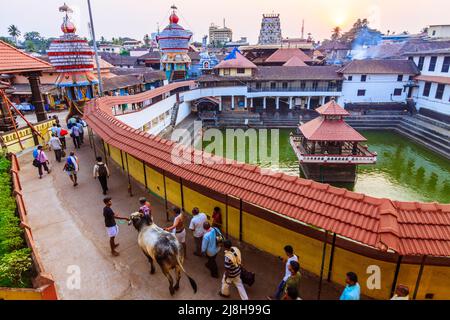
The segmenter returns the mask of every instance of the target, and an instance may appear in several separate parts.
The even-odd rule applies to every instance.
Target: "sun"
[[[332,21],[333,21],[335,26],[337,26],[342,27],[345,23],[347,19],[347,17],[344,13],[340,13],[336,12],[333,14]]]

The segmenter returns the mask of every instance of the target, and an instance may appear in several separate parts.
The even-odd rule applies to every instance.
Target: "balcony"
[[[313,87],[315,86],[311,86],[309,87],[289,87],[285,88],[279,87],[271,88],[273,87],[251,88],[249,86],[248,91],[249,93],[268,92],[341,92],[342,88],[335,87],[321,86]]]

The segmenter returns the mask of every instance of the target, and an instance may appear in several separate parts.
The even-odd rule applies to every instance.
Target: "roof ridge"
[[[398,220],[399,214],[395,205],[390,199],[383,199],[383,200],[379,207],[379,228],[378,230],[379,238],[378,242],[381,249],[384,250],[392,249],[399,253],[400,249],[400,228]]]

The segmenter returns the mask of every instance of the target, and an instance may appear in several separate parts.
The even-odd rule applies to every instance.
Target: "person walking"
[[[219,295],[226,298],[230,298],[230,294],[229,290],[231,285],[234,285],[237,289],[239,293],[241,300],[248,300],[248,297],[245,288],[241,279],[241,271],[242,259],[240,250],[237,248],[232,246],[232,242],[229,240],[225,240],[223,244],[225,253],[225,261],[224,265],[225,269],[225,272],[223,276],[221,289]]]
[[[212,227],[214,228],[218,228],[222,233],[222,215],[220,207],[215,207],[212,216]]]
[[[356,274],[353,272],[348,272],[346,275],[346,286],[341,296],[340,295],[340,300],[360,300],[360,286],[358,282],[358,278]]]
[[[142,212],[146,218],[149,224],[152,223],[153,220],[152,215],[151,205],[149,201],[144,197],[142,197],[139,199],[140,209],[139,207],[139,212]]]
[[[63,170],[69,175],[69,177],[73,183],[74,187],[78,186],[77,177],[77,173],[79,170],[79,162],[77,157],[76,157],[74,152],[71,152],[67,160]]]
[[[83,119],[77,118],[76,126],[77,126],[80,132],[80,144],[84,144],[84,128],[86,127],[86,123],[82,120]]]
[[[51,150],[53,150],[55,154],[56,161],[60,163],[61,163],[62,155],[62,146],[61,142],[57,136],[56,132],[55,134],[52,134],[52,136],[48,143],[51,152]]]
[[[184,216],[180,208],[176,207],[172,210],[175,215],[174,221],[172,226],[165,228],[165,231],[172,232],[173,232],[180,243],[182,244],[184,253],[184,258],[186,259],[187,258],[186,253],[187,249],[186,242],[186,232],[184,224]]]
[[[103,200],[105,206],[103,212],[104,219],[106,230],[107,228],[107,233],[110,239],[110,244],[111,254],[114,256],[119,256],[119,254],[116,250],[119,245],[115,243],[115,239],[118,235],[119,229],[117,225],[116,220],[122,220],[129,221],[129,218],[121,217],[114,213],[112,209],[112,197],[108,197]]]
[[[298,262],[298,256],[294,254],[294,250],[292,246],[291,245],[287,245],[284,247],[284,251],[286,256],[285,258],[279,257],[283,262],[285,266],[285,271],[283,279],[281,281],[278,286],[274,296],[268,298],[272,299],[279,300],[282,298],[283,290],[285,286],[286,282],[289,278],[291,274],[289,270],[290,262],[293,261]]]
[[[108,167],[103,161],[102,157],[97,157],[96,159],[97,163],[94,166],[93,171],[93,175],[94,179],[98,179],[100,183],[103,193],[103,195],[106,195],[109,189],[108,188],[108,179],[110,176],[110,172]]]
[[[288,292],[289,288],[294,288],[299,291],[301,278],[300,267],[299,263],[297,261],[291,260],[289,263],[288,269],[290,273],[289,277],[285,283],[283,290],[283,296],[286,296],[287,292]]]
[[[71,136],[73,140],[74,145],[76,149],[80,149],[81,147],[81,140],[80,136],[81,134],[79,126],[76,124],[74,124],[71,129]]]
[[[195,250],[194,255],[199,256],[203,255],[202,254],[202,242],[204,234],[205,234],[204,223],[207,222],[207,217],[205,213],[200,213],[199,209],[196,207],[192,209],[192,211],[193,217],[190,222],[189,229],[193,231],[194,240],[195,244]]]
[[[215,278],[219,278],[218,268],[216,260],[217,255],[220,249],[217,243],[217,229],[212,228],[209,222],[205,221],[202,227],[205,233],[202,240],[201,253],[207,255],[205,256],[209,259],[205,265],[210,271],[211,277]]]
[[[49,161],[41,145],[40,144],[37,148],[37,152],[35,154],[35,161],[33,162],[38,169],[39,177],[41,179],[42,179],[43,173],[43,169],[49,174],[52,172],[49,168]]]
[[[62,145],[62,149],[65,150],[67,149],[66,141],[66,137],[65,137],[68,133],[67,131],[62,128],[60,124],[57,124],[58,132],[57,130],[57,135],[60,140]]]

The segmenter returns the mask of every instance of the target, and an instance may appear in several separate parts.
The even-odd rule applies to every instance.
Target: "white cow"
[[[183,254],[183,247],[172,233],[167,232],[148,219],[141,212],[137,212],[130,215],[130,221],[139,233],[138,238],[138,243],[143,252],[148,259],[151,265],[151,274],[155,274],[155,270],[153,262],[156,261],[160,266],[164,274],[167,278],[169,282],[169,289],[171,296],[178,290],[182,271],[186,274],[195,293],[197,292],[197,284],[186,272],[183,267],[183,263],[184,259]],[[176,272],[176,283],[173,287],[173,278],[170,272],[174,268]]]

